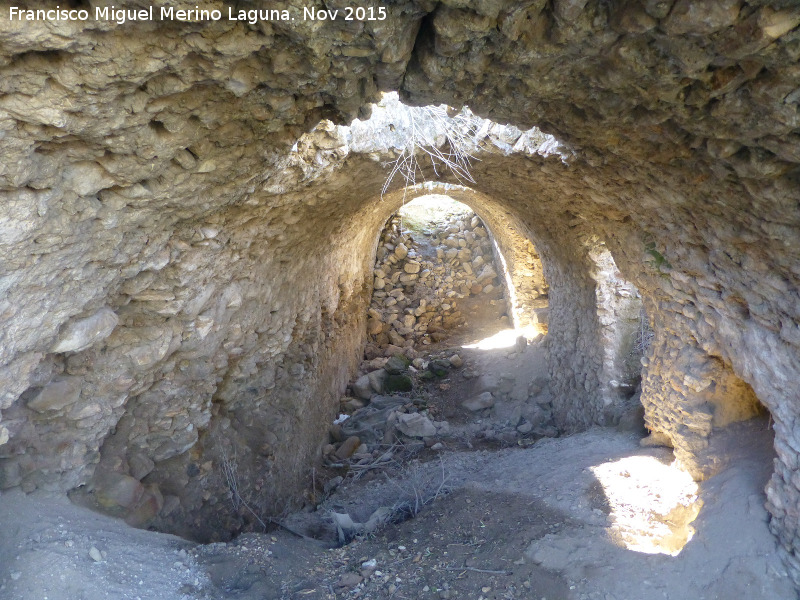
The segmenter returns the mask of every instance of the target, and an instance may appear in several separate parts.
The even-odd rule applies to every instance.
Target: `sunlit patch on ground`
[[[677,555],[693,536],[694,530],[690,525],[698,515],[702,503],[698,499],[698,486],[687,472],[681,469],[677,463],[666,465],[654,457],[633,456],[595,466],[591,470],[603,486],[611,511],[613,538],[627,549],[643,553]]]
[[[490,350],[502,348],[507,348],[515,345],[516,341],[520,334],[519,330],[513,329],[504,329],[490,336],[470,344],[464,345],[464,348],[484,350]]]
[[[537,338],[542,334],[541,330],[534,325],[518,329],[509,328],[501,330],[494,334],[485,338],[463,346],[463,348],[483,350],[491,350],[511,347],[515,345],[519,337],[523,336],[529,341]]]

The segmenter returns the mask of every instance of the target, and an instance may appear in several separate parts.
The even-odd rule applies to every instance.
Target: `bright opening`
[[[373,293],[367,326],[370,343],[366,352],[368,360],[403,352],[408,356],[424,347],[476,330],[481,338],[514,325],[508,315],[509,308],[504,277],[497,258],[498,251],[483,221],[466,205],[444,195],[432,194],[420,197],[403,205],[399,211],[389,219],[379,239],[374,270]],[[454,339],[452,343],[462,343],[462,339]]]

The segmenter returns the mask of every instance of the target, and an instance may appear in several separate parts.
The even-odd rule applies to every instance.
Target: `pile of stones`
[[[367,325],[369,340],[365,353],[367,359],[403,354],[410,358],[416,357],[414,347],[430,345],[445,338],[448,330],[463,324],[465,320],[458,307],[458,300],[474,295],[502,296],[503,288],[499,282],[489,234],[479,218],[473,213],[452,216],[434,230],[427,232],[431,246],[424,251],[410,233],[402,231],[400,215],[391,218],[381,235],[374,272],[374,290]]]
[[[436,360],[426,361],[418,357],[411,363],[403,354],[389,357],[383,368],[377,369],[359,377],[351,386],[353,396],[343,398],[341,405],[342,414],[330,431],[331,443],[323,450],[329,462],[349,460],[369,464],[388,461],[401,450],[406,453],[417,451],[426,446],[436,449],[436,444],[450,433],[449,422],[435,420],[428,410],[426,400],[409,396],[414,386],[413,378],[431,378],[446,376],[450,369],[463,365],[463,361],[455,354],[450,360]]]

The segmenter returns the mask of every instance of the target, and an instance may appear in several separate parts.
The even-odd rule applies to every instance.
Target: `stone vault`
[[[378,152],[358,152],[331,126],[302,137],[324,119],[348,124],[384,91],[397,90],[409,104],[448,103],[523,129],[536,125],[566,145],[568,156],[486,149],[473,171],[472,205],[503,244],[504,234],[532,241],[540,254],[550,289],[549,356],[558,422],[565,432],[605,422],[614,411],[597,300],[597,257],[608,251],[624,279],[637,286],[655,333],[643,370],[642,401],[649,428],[667,437],[697,477],[709,476],[725,459],[714,446],[714,431],[767,407],[774,421],[777,465],[767,491],[773,527],[797,576],[800,493],[797,383],[800,372],[800,11],[793,1],[610,1],[389,1],[384,21],[202,22],[23,22],[0,18],[0,194],[0,488],[67,490],[94,480],[110,502],[131,508],[131,519],[169,518],[179,532],[219,525],[219,442],[223,439],[274,510],[300,493],[338,396],[360,356],[377,233],[398,202],[380,193],[385,177]],[[289,0],[280,6],[301,13],[301,3]]]

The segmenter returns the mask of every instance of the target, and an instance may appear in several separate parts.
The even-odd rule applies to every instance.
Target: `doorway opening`
[[[469,344],[514,327],[510,301],[510,287],[505,275],[502,256],[490,232],[480,217],[468,206],[442,194],[430,194],[407,203],[389,219],[380,235],[374,271],[373,292],[367,327],[369,338],[365,357],[377,368],[382,360],[397,354],[413,359],[445,342],[450,345]]]

